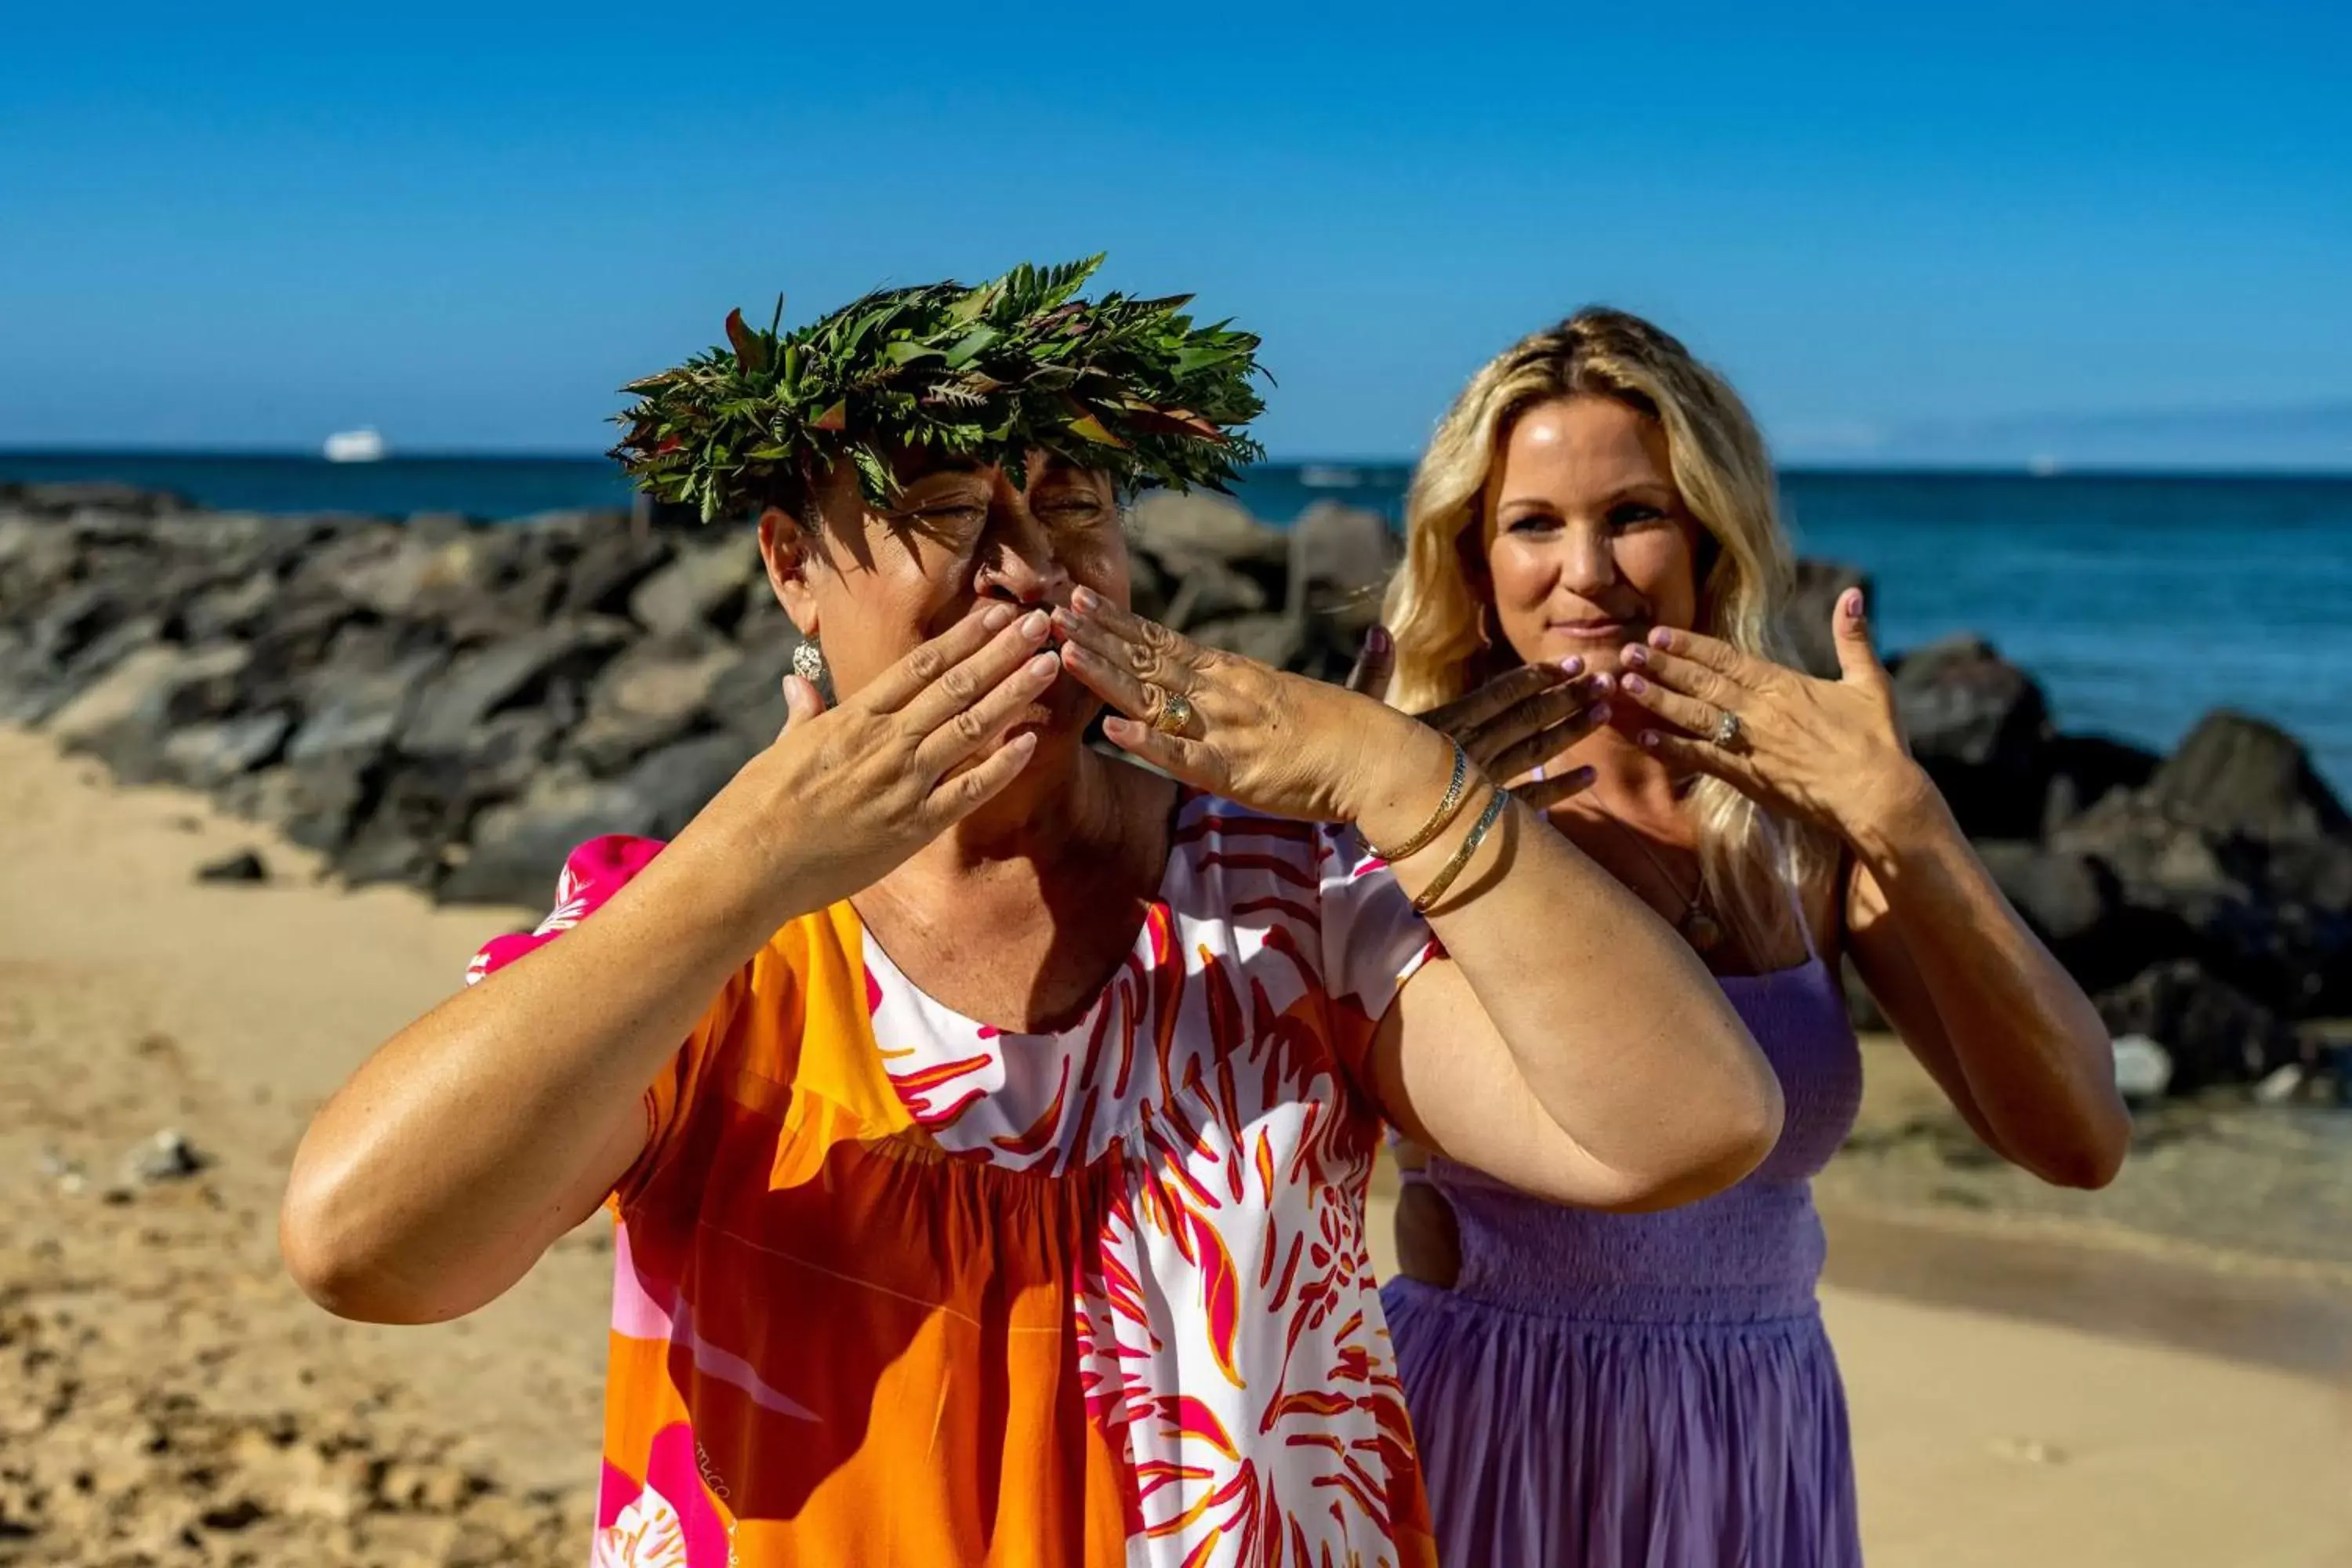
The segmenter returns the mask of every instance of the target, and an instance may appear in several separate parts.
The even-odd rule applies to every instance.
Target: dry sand
[[[307,1113],[376,1040],[452,987],[474,945],[523,914],[434,910],[409,893],[315,886],[307,858],[175,793],[119,791],[37,737],[0,731],[0,1563],[574,1563],[583,1559],[595,1459],[608,1246],[593,1226],[569,1238],[507,1300],[470,1321],[431,1330],[375,1330],[334,1322],[308,1305],[277,1268],[272,1224],[279,1180]],[[2343,1280],[2087,1232],[1885,1214],[1864,1205],[1833,1212],[1833,1281],[1826,1299],[1853,1395],[1868,1549],[1881,1566],[2352,1565],[2352,1396],[2344,1384]],[[123,1178],[124,1155],[164,1128],[184,1131],[206,1163],[181,1179]],[[268,887],[195,886],[196,865],[257,845],[277,875]],[[1899,1061],[1873,1057],[1888,1093],[1916,1094]]]

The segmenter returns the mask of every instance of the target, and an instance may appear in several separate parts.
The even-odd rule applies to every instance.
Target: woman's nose
[[[1561,581],[1570,590],[1587,596],[1614,585],[1618,574],[1610,540],[1602,530],[1587,527],[1571,527],[1565,531],[1562,545]]]
[[[992,548],[983,552],[976,576],[975,590],[982,596],[1003,598],[1022,605],[1061,604],[1067,601],[1072,579],[1047,531],[1022,509],[1007,509],[1018,514],[1003,517],[992,530]]]

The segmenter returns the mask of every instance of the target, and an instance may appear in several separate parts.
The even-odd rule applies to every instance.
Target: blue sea
[[[2044,682],[2061,725],[2168,749],[2205,710],[2226,705],[2268,717],[2302,737],[2337,791],[2352,796],[2352,476],[2305,479],[1801,471],[1783,475],[1785,507],[1801,552],[1853,563],[1875,579],[1874,619],[1885,646],[1897,649],[1962,630],[1979,633]],[[102,478],[175,491],[208,507],[270,511],[461,512],[495,519],[554,509],[627,504],[629,493],[613,466],[593,458],[401,458],[341,466],[305,458],[0,454],[0,483]],[[1408,468],[1399,464],[1283,464],[1252,470],[1238,497],[1263,519],[1286,523],[1316,500],[1335,500],[1398,516]]]

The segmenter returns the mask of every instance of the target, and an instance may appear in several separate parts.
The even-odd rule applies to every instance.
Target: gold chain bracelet
[[[1422,893],[1412,900],[1412,908],[1416,914],[1425,913],[1447,890],[1479,848],[1510,798],[1507,790],[1496,786],[1485,809],[1452,858]]]
[[[1457,813],[1463,802],[1470,769],[1469,758],[1464,748],[1457,742],[1454,744],[1454,769],[1447,790],[1433,815],[1411,838],[1392,850],[1382,850],[1365,838],[1366,847],[1381,860],[1393,863],[1424,847],[1443,832]]]

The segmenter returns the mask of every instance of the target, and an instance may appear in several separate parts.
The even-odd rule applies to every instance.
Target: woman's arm
[[[2130,1121],[2114,1087],[2111,1045],[2092,1005],[2003,899],[1923,770],[1907,755],[1896,718],[1891,682],[1870,646],[1859,590],[1848,590],[1832,614],[1843,679],[1818,680],[1685,631],[1654,632],[1650,647],[1630,649],[1622,689],[1668,723],[1649,741],[1668,760],[1722,777],[1779,814],[1812,823],[1838,836],[1856,862],[1845,913],[1857,965],[1892,1022],[1979,1135],[1997,1152],[2053,1183],[2096,1187],[2114,1178],[2127,1148]],[[1713,740],[1726,712],[1737,717],[1728,745]]]
[[[1388,1112],[1417,1140],[1522,1188],[1559,1201],[1617,1208],[1660,1207],[1715,1192],[1753,1169],[1778,1139],[1781,1110],[1777,1079],[1696,956],[1645,906],[1523,805],[1511,802],[1430,919],[1452,957],[1427,965],[1407,984],[1376,1034],[1372,1079]],[[1454,745],[1420,721],[1368,699],[1213,651],[1084,594],[1059,616],[1070,671],[1128,716],[1105,726],[1112,741],[1176,776],[1273,814],[1355,823],[1372,844],[1403,844],[1447,792]],[[1480,780],[1439,837],[1392,868],[1408,894],[1421,894],[1474,830],[1493,788]],[[1171,693],[1182,693],[1190,710],[1179,734],[1160,731]]]
[[[290,1271],[313,1298],[340,1315],[378,1321],[432,1322],[471,1311],[505,1291],[554,1241],[602,1202],[645,1147],[644,1095],[730,981],[783,923],[862,889],[1012,780],[1034,751],[1034,738],[1001,734],[1059,673],[1034,658],[1047,629],[1042,612],[1014,622],[1010,605],[985,605],[830,713],[805,680],[785,682],[791,723],[648,867],[576,928],[447,1001],[388,1041],[319,1112],[299,1149],[281,1212],[280,1245]]]
[[[2116,1178],[2129,1145],[2130,1119],[2115,1088],[2109,1034],[2088,999],[2009,904],[1923,773],[1912,798],[1859,835],[1845,913],[1852,953],[1863,978],[1890,1022],[1981,1139],[2001,1155],[2054,1184],[2096,1188]]]
[[[1511,805],[1476,862],[1428,915],[1449,956],[1423,966],[1405,985],[1375,1035],[1372,1070],[1385,1111],[1415,1142],[1549,1201],[1600,1209],[1645,1211],[1691,1202],[1745,1177],[1778,1142],[1783,1112],[1779,1080],[1696,954],[1646,906],[1530,810]],[[1463,826],[1391,868],[1407,892],[1417,895],[1448,858]],[[1398,829],[1375,813],[1363,820],[1372,841]]]

